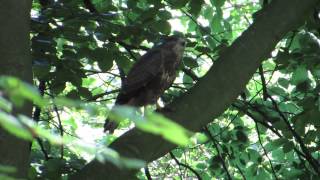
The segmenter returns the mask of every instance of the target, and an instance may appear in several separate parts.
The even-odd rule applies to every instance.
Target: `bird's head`
[[[168,36],[170,37],[166,37],[163,42],[162,45],[173,50],[178,54],[181,54],[182,55],[184,51],[186,43],[185,39],[181,37],[175,36]]]

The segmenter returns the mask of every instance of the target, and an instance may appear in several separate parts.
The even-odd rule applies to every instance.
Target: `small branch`
[[[245,108],[243,108],[235,104],[231,105],[233,106],[248,116],[253,120],[254,120],[254,122],[258,123],[264,126],[269,129],[278,136],[281,137],[283,136],[272,126],[267,123],[269,118],[262,112],[255,107],[248,103],[249,107],[253,108],[256,111],[254,112],[258,112],[263,118],[263,120],[259,120],[249,111]]]
[[[38,137],[36,137],[37,143],[38,143],[43,154],[46,161],[47,161],[51,158],[50,157],[47,151],[44,147],[42,140]]]
[[[111,72],[106,71],[106,72],[99,71],[95,70],[84,69],[84,72],[89,73],[86,75],[94,75],[95,74],[106,73],[114,76],[119,77],[119,75]]]
[[[319,162],[315,159],[313,157],[306,146],[305,145],[303,141],[303,140],[293,128],[290,123],[285,116],[281,111],[278,106],[276,101],[268,94],[267,94],[269,99],[271,100],[273,105],[275,109],[283,120],[287,126],[289,130],[292,134],[300,146],[302,150],[305,155],[306,160],[308,161],[318,175],[320,175],[320,166]]]
[[[283,138],[283,136],[272,126],[265,122],[268,122],[269,117],[264,113],[257,108],[249,104],[250,107],[254,109],[254,111],[260,114],[263,118],[263,120],[259,120],[250,112],[244,108],[242,108],[234,104],[232,105],[238,109],[238,110],[242,112],[248,116],[254,121],[264,126],[269,129],[274,133],[280,138]],[[294,149],[300,159],[301,157],[306,158],[306,156],[299,150],[295,147],[294,148]]]
[[[43,154],[46,161],[50,159],[49,155],[43,144],[42,140],[38,137],[36,137],[37,143],[38,143]],[[41,109],[38,105],[37,107],[36,105],[35,110],[33,114],[33,119],[37,122],[41,121],[40,120]],[[38,87],[39,92],[42,98],[44,96],[44,92],[46,87],[46,82],[42,80],[40,80]]]
[[[149,170],[147,166],[144,168],[145,174],[148,180],[152,180],[152,178]]]
[[[202,179],[199,173],[191,167],[189,165],[179,162],[179,161],[174,155],[172,152],[169,152],[169,153],[171,157],[176,163],[177,164],[180,166],[182,166],[186,168],[192,172],[198,179],[198,180],[202,180]]]
[[[244,180],[246,180],[246,178],[243,172],[240,167],[236,164],[235,165],[235,166],[239,172],[243,179]],[[228,151],[224,152],[229,156],[227,157],[231,157],[231,155]]]
[[[263,97],[264,101],[268,100],[267,99],[267,90],[266,81],[264,76],[262,64],[261,66],[260,64],[259,68],[259,72],[261,80],[262,85]]]
[[[56,113],[58,121],[58,126],[60,133],[61,138],[63,137],[64,131],[62,124],[62,123],[59,112],[58,113],[58,109],[56,105],[54,105],[54,110]],[[63,159],[64,155],[64,146],[65,145],[61,144],[60,149],[60,158]]]
[[[185,67],[182,69],[183,72],[189,76],[192,80],[197,82],[197,80],[198,82],[200,78],[195,74],[194,73],[192,70]]]
[[[38,122],[40,118],[41,108],[37,106],[36,106],[35,110],[33,114],[33,119],[37,122]],[[39,92],[41,96],[42,97],[43,97],[45,89],[46,83],[45,81],[41,80],[40,81],[38,87]]]
[[[215,147],[218,155],[221,160],[221,161],[223,168],[225,171],[229,180],[232,180],[232,178],[224,160],[221,154],[219,149],[218,144],[207,127],[204,127],[205,132],[211,140],[213,143],[213,144]]]
[[[264,148],[261,138],[260,134],[261,136],[258,125],[255,121],[255,125],[258,136],[259,143],[261,147],[262,148],[265,155],[268,160],[273,174],[276,180],[280,179],[277,177],[277,176],[272,163],[265,148]]]
[[[104,96],[111,94],[116,93],[120,91],[121,90],[118,89],[114,90],[103,93],[95,95],[89,99],[85,100],[90,102],[93,101],[94,101]]]

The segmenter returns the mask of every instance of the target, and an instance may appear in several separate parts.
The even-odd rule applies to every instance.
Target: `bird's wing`
[[[150,50],[140,58],[140,60],[133,66],[128,75],[123,87],[122,88],[122,92],[128,94],[137,90],[143,87],[153,79],[161,70],[162,66],[163,54],[162,49],[158,48],[156,48]]]

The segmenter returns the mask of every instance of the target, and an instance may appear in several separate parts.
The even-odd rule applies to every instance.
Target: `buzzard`
[[[176,71],[178,68],[182,58],[186,42],[183,38],[175,36],[168,36],[160,45],[156,46],[151,49],[139,59],[129,72],[116,99],[115,105],[127,105],[137,107],[144,106],[150,104],[155,104],[160,96],[171,86],[176,77]],[[104,132],[108,131],[112,134],[117,127],[119,125],[115,122],[107,119],[104,126]]]

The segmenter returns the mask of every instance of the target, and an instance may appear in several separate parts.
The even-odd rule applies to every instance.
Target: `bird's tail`
[[[109,134],[113,134],[116,128],[117,129],[119,125],[119,123],[111,119],[109,118],[111,117],[107,117],[104,124],[104,132],[109,132]],[[122,104],[118,102],[118,99],[116,99],[115,105],[119,105]],[[111,108],[110,113],[112,110]]]
[[[119,125],[119,123],[113,120],[108,117],[105,121],[104,128],[104,132],[108,132],[113,135],[115,128],[116,130]],[[124,102],[119,99],[119,95],[116,100],[115,105],[123,105],[136,106],[135,103],[134,99],[129,101],[124,101]],[[112,112],[112,109],[111,110]]]
[[[118,123],[109,119],[108,117],[105,121],[104,128],[104,132],[110,132],[108,133],[113,134],[115,129],[118,127]]]

